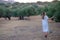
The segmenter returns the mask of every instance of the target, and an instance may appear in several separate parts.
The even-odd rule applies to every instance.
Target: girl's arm
[[[51,17],[50,19],[49,17],[49,20],[53,20],[54,18],[55,17]]]
[[[46,15],[46,19],[51,20],[53,18],[50,18],[47,16]]]
[[[52,18],[48,18],[48,20],[52,20]]]
[[[47,17],[49,22],[53,22],[54,18],[54,17],[49,18]]]

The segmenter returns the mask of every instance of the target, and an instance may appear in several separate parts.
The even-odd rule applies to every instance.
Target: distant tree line
[[[0,18],[3,17],[6,19],[7,17],[10,21],[11,17],[20,17],[18,18],[23,20],[25,16],[29,17],[35,15],[40,15],[43,11],[44,13],[44,11],[48,13],[46,14],[50,17],[53,17],[54,19],[54,21],[59,22],[60,22],[60,14],[59,16],[60,10],[60,1],[56,1],[58,2],[53,2],[46,4],[48,5],[43,5],[43,7],[38,6],[40,5],[30,4],[21,4],[17,2],[13,4],[8,4],[0,3]]]

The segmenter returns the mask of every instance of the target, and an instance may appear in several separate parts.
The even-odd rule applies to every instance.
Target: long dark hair
[[[42,19],[44,19],[45,13],[44,11],[42,14]]]

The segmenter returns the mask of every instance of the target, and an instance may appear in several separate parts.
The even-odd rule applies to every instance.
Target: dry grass
[[[44,36],[43,38],[42,30],[41,21],[41,17],[39,16],[32,16],[31,15],[30,20],[18,20],[18,18],[12,18],[12,20],[8,21],[10,20],[4,20],[2,17],[0,20],[0,40],[45,40]],[[49,25],[50,31],[51,29],[53,33],[49,34],[47,40],[60,40],[60,23],[50,22]]]

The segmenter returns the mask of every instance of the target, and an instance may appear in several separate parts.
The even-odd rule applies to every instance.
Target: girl
[[[42,14],[42,22],[43,32],[46,38],[47,38],[47,36],[49,32],[48,21],[48,17],[44,11]]]

